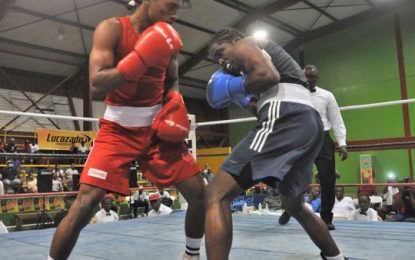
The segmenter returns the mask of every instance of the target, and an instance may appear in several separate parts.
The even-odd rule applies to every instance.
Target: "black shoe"
[[[280,225],[286,225],[289,221],[291,217],[287,211],[284,211],[282,215],[280,217],[278,221]]]
[[[327,260],[327,259],[323,254],[321,251],[320,255],[323,260]],[[343,256],[345,260],[349,260],[349,258]]]
[[[328,230],[336,230],[335,224],[334,226],[332,223],[331,223],[326,223]]]

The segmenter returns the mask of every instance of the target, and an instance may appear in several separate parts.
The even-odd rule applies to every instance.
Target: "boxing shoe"
[[[185,253],[187,252],[183,253],[182,260],[198,260],[200,259],[200,255],[189,255]]]
[[[291,217],[288,213],[287,211],[284,211],[282,215],[280,217],[278,221],[280,225],[286,225],[289,221]]]
[[[324,256],[324,255],[321,251],[320,255],[323,260],[327,260],[326,256]],[[343,256],[344,260],[352,260],[348,258]]]

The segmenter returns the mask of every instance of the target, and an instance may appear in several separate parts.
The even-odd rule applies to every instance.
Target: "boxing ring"
[[[184,223],[185,211],[176,211],[169,215],[152,218],[141,218],[125,220],[114,223],[87,225],[81,233],[77,243],[69,259],[79,260],[109,259],[180,259],[185,247]],[[233,241],[230,258],[239,260],[256,258],[263,259],[321,259],[319,255],[320,251],[312,242],[300,225],[293,219],[286,225],[282,226],[278,224],[278,217],[274,215],[242,214],[234,213],[233,218]],[[331,233],[343,254],[351,259],[413,259],[413,250],[415,243],[415,223],[395,222],[367,222],[340,220],[332,221],[337,229]],[[46,259],[55,228],[14,232],[0,235],[0,259]],[[44,117],[69,120],[91,121],[95,123],[99,119],[0,110],[0,114],[16,115],[34,117]],[[209,125],[246,122],[257,120],[253,117],[247,118],[198,123],[193,122],[191,131],[192,149],[196,149],[195,128]],[[413,103],[415,99],[409,99],[358,106],[341,107],[341,111]],[[415,142],[385,144],[392,146],[414,146]],[[201,259],[206,259],[203,241],[201,251]],[[360,184],[343,184],[343,186],[357,186]],[[401,185],[413,186],[415,183],[406,183]],[[383,144],[374,144],[375,147]],[[355,149],[364,148],[355,146]],[[387,184],[381,183],[375,186]]]
[[[184,249],[185,236],[183,230],[185,212],[179,211],[166,216],[151,218],[139,218],[112,223],[89,225],[81,232],[79,239],[69,259],[77,260],[110,259],[122,259],[126,260],[141,259],[157,259],[179,260]],[[320,259],[318,248],[313,244],[299,224],[294,219],[284,226],[278,225],[277,216],[234,214],[233,219],[234,238],[230,258],[237,260],[258,258],[262,260],[289,259],[305,260],[310,259]],[[339,220],[334,220],[337,230],[331,232],[343,254],[351,259],[412,259],[413,249],[415,242],[415,224],[409,223],[383,222],[379,223]],[[30,260],[45,260],[47,255],[55,228],[41,230],[21,231],[0,235],[0,259]],[[201,259],[206,259],[206,253],[202,242]]]

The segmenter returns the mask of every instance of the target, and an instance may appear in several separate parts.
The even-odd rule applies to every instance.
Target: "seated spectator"
[[[137,215],[137,210],[139,207],[143,207],[145,209],[144,213],[146,216],[149,210],[149,203],[147,199],[147,195],[144,191],[143,188],[144,187],[140,185],[138,191],[135,192],[132,198],[133,203],[131,205],[133,209],[134,218],[137,218],[138,214]]]
[[[27,178],[26,180],[27,188],[27,192],[30,193],[36,193],[38,192],[37,183],[37,178],[32,175],[34,174],[30,173],[29,173]]]
[[[2,175],[4,188],[6,194],[10,192],[11,191],[16,193],[20,186],[21,186],[22,182],[20,179],[18,172],[14,167],[13,160],[10,159],[5,162],[7,166],[4,170]],[[9,190],[10,187],[13,190]]]
[[[365,195],[361,195],[358,199],[359,208],[354,211],[348,218],[349,220],[370,221],[378,221],[378,216],[377,212],[373,208],[369,208],[370,204],[370,200],[369,196]]]
[[[94,217],[96,221],[96,223],[102,223],[115,222],[119,221],[119,216],[115,211],[111,210],[111,206],[113,205],[113,201],[111,197],[109,197],[105,196],[102,200],[101,203],[101,207],[102,209],[96,213]]]
[[[399,188],[395,186],[387,185],[383,190],[383,203],[382,207],[378,209],[378,214],[384,221],[387,217],[387,216],[391,214],[393,210],[392,209],[393,199],[394,195],[398,193],[399,192]],[[398,181],[397,177],[393,175],[394,176],[389,176],[387,182],[390,183],[397,183]]]
[[[52,175],[52,192],[59,192],[63,191],[63,187],[62,182],[58,177],[57,173],[55,172],[53,172]]]
[[[78,154],[78,147],[77,147],[75,142],[72,142],[70,149],[69,147],[69,152],[72,154]]]
[[[357,197],[360,197],[360,195],[364,195],[369,196],[377,195],[376,188],[375,186],[371,185],[364,185],[366,186],[361,186],[359,187]],[[367,178],[362,178],[362,184],[369,184],[369,179]]]
[[[268,204],[269,209],[274,210],[278,210],[282,209],[282,204],[280,196],[278,191],[276,188],[272,188],[271,190],[271,194],[268,196],[264,198],[263,204],[267,205]]]
[[[27,139],[26,138],[22,152],[25,153],[31,153],[30,141]]]
[[[30,153],[34,154],[39,153],[39,147],[35,139],[32,139],[31,143],[30,144],[30,149],[31,149]],[[39,159],[35,157],[32,157],[30,160],[30,162],[34,164],[38,164],[39,163]]]
[[[152,208],[153,209],[149,211],[148,216],[148,217],[152,217],[157,216],[166,215],[170,214],[173,210],[170,208],[161,203],[161,197],[159,193],[151,193],[149,197],[149,201]]]
[[[65,172],[66,181],[67,189],[69,190],[73,190],[73,175],[79,175],[79,173],[77,169],[76,170],[75,165],[76,164],[72,163],[70,168],[68,168]]]
[[[65,204],[65,208],[59,211],[56,215],[54,219],[54,225],[56,228],[59,224],[67,214],[72,204],[75,200],[76,199],[76,195],[70,195],[64,198]]]
[[[4,195],[5,193],[4,186],[2,181],[0,178],[0,195]]]
[[[67,191],[69,190],[67,186],[67,180],[68,182],[66,175],[64,171],[59,163],[57,163],[56,165],[55,163],[55,168],[53,169],[52,174],[55,173],[57,174],[57,178],[61,181],[63,188],[63,190]]]
[[[115,195],[112,193],[108,193],[104,196],[107,197],[111,198],[112,204],[110,209],[115,212],[119,215],[120,215],[121,208],[119,204],[118,203],[118,196],[120,195]]]
[[[78,146],[78,153],[81,154],[88,154],[89,152],[89,150],[85,143],[86,142],[82,140]]]
[[[305,197],[305,202],[311,205],[313,212],[320,212],[321,202],[320,195],[320,191],[319,187],[312,187],[311,190],[310,195],[307,197],[309,198]]]
[[[6,147],[5,143],[4,143],[2,138],[0,138],[0,153],[2,153],[6,152]]]
[[[161,202],[165,205],[169,207],[171,207],[173,203],[173,200],[172,200],[169,192],[164,190],[164,188],[159,188],[157,193],[159,194],[161,198]]]
[[[404,221],[415,222],[415,192],[413,187],[407,187],[401,188],[400,187],[400,191],[396,194],[394,196],[393,208],[398,212],[395,216],[396,220],[400,221]]]
[[[333,207],[332,212],[335,216],[344,217],[348,217],[354,212],[355,208],[353,200],[351,197],[344,197],[344,187],[342,186],[336,186],[335,192],[336,196],[335,203]]]
[[[12,136],[12,138],[10,138],[10,142],[7,144],[6,148],[6,152],[9,153],[17,153],[18,149],[17,145],[15,144],[15,140]]]
[[[202,171],[202,175],[206,181],[206,183],[210,183],[214,178],[214,176],[207,162],[205,162],[204,167],[204,169]]]

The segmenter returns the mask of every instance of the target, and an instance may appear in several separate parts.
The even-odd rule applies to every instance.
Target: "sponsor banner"
[[[43,209],[48,210],[56,210],[65,208],[64,196],[46,196],[44,202],[43,197],[34,197],[7,199],[0,199],[0,213],[14,213],[33,212],[42,211]]]
[[[86,146],[90,148],[92,140],[96,137],[96,132],[92,131],[79,131],[61,130],[41,129],[37,129],[37,132],[39,149],[46,150],[70,150],[73,143],[77,148],[81,142],[84,141]]]
[[[361,156],[360,154],[360,171],[361,183],[364,184],[369,184],[373,183],[374,174],[373,167],[373,159],[371,155],[367,155],[362,154]]]

